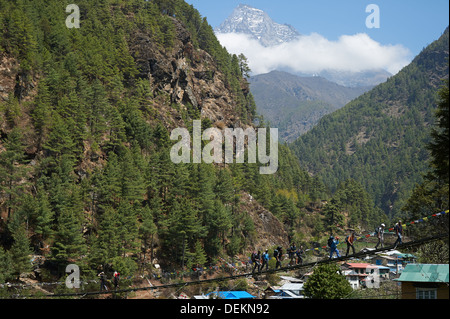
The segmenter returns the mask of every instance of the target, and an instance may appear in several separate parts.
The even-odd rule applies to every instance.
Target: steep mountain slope
[[[297,223],[300,211],[297,198],[302,198],[302,206],[321,197],[323,186],[301,169],[291,151],[285,146],[279,146],[279,171],[273,175],[260,175],[258,164],[215,165],[211,164],[174,164],[169,157],[174,142],[169,138],[174,127],[192,128],[193,120],[202,119],[202,128],[251,127],[255,116],[254,101],[235,55],[230,55],[218,42],[211,27],[193,7],[181,0],[164,1],[79,0],[80,28],[66,28],[65,6],[58,0],[0,0],[0,260],[3,266],[0,281],[15,280],[23,273],[31,271],[30,254],[47,261],[42,267],[47,275],[44,279],[56,281],[62,278],[67,263],[78,263],[90,280],[95,278],[99,270],[107,272],[120,267],[123,278],[154,271],[152,264],[156,256],[161,266],[179,269],[218,262],[219,258],[237,255],[259,245],[287,245],[292,227],[285,227]],[[284,201],[273,215],[270,210],[275,199]]]
[[[323,116],[339,109],[352,100],[370,89],[371,88],[351,88],[340,86],[321,77],[300,77],[284,72],[274,71],[269,73],[255,76],[249,79],[250,87],[255,99],[258,113],[262,114],[265,120],[270,122],[271,126],[279,128],[280,137],[285,141],[292,142],[302,134],[311,129]]]
[[[443,84],[441,80],[448,77],[449,32],[447,28],[441,37],[421,52],[412,63],[396,75],[350,103],[340,110],[323,118],[315,128],[298,139],[291,146],[303,165],[311,172],[323,178],[326,184],[335,189],[339,183],[351,178],[361,183],[373,197],[377,205],[387,213],[393,214],[398,213],[411,191],[413,186],[422,179],[421,174],[426,172],[429,155],[425,147],[430,138],[430,127],[434,122],[434,111],[436,107],[436,91]]]
[[[301,34],[290,25],[276,23],[264,11],[241,3],[224,22],[214,30],[218,33],[242,33],[250,35],[255,39],[259,40],[262,45],[267,46],[272,46],[291,41],[295,39]]]

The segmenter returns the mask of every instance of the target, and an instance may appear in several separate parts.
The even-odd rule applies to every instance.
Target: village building
[[[255,299],[256,297],[245,291],[220,291],[218,292],[212,292],[205,295],[196,295],[192,298],[195,299],[220,299],[230,300],[251,299]]]
[[[400,274],[406,265],[410,263],[414,263],[417,261],[417,257],[415,255],[402,253],[397,250],[392,250],[374,255],[371,259],[371,262],[377,265],[389,267],[391,273],[396,274]]]
[[[341,267],[343,273],[346,278],[349,282],[353,289],[368,288],[376,288],[378,283],[383,280],[389,279],[389,268],[384,266],[379,266],[368,263],[344,263]]]
[[[449,264],[407,264],[398,279],[393,279],[401,283],[401,291],[402,299],[449,299]]]
[[[268,287],[264,292],[264,299],[296,299],[305,298],[303,294],[303,289],[304,281],[301,279],[285,276],[280,276],[281,280],[282,278],[283,285],[279,287]]]

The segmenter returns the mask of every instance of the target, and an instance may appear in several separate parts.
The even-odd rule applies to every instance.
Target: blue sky
[[[343,0],[252,0],[186,0],[186,2],[192,4],[208,21],[214,28],[221,24],[231,13],[238,4],[243,3],[266,11],[275,22],[291,24],[303,35],[309,35],[316,32],[331,41],[336,41],[341,35],[353,35],[359,33],[365,33],[373,40],[383,45],[402,45],[411,51],[412,58],[421,52],[423,48],[438,38],[449,24],[449,0],[443,0]],[[380,29],[368,29],[365,24],[367,16],[366,7],[370,4],[377,4],[380,9]]]

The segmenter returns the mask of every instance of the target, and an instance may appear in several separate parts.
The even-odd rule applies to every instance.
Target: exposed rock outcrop
[[[224,75],[219,71],[213,58],[206,52],[200,49],[195,49],[188,32],[177,20],[173,19],[177,35],[172,49],[168,50],[161,49],[158,45],[152,42],[148,35],[141,33],[136,33],[132,39],[131,50],[139,69],[139,76],[143,79],[148,79],[154,96],[160,98],[160,103],[155,107],[160,108],[168,108],[163,112],[157,112],[163,116],[167,126],[181,125],[182,111],[199,112],[203,118],[209,118],[212,123],[221,122],[228,127],[235,127],[240,125],[240,120],[237,111],[235,98],[227,86]],[[249,93],[248,85],[242,85],[244,95]]]

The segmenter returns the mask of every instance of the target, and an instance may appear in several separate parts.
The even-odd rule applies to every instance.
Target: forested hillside
[[[435,41],[421,52],[412,63],[387,81],[347,105],[342,109],[323,118],[314,129],[301,137],[291,145],[301,164],[314,174],[323,179],[324,183],[334,191],[339,184],[349,179],[354,179],[364,187],[379,208],[391,216],[400,212],[416,183],[420,183],[428,168],[429,153],[426,147],[430,140],[431,129],[435,122],[434,114],[437,106],[437,91],[443,84],[442,79],[448,78],[449,32],[447,28],[439,40]]]
[[[345,87],[329,81],[324,78],[318,76],[312,77],[302,77],[279,71],[273,71],[269,73],[254,76],[249,79],[252,93],[254,95],[258,113],[264,116],[264,119],[270,123],[270,125],[279,129],[279,134],[283,142],[293,142],[301,135],[313,128],[320,118],[337,110],[342,107],[355,98],[368,91],[371,87]]]
[[[207,21],[191,6],[180,0],[131,0],[77,1],[80,11],[80,28],[65,27],[67,1],[51,0],[0,0],[0,269],[0,283],[18,278],[22,273],[31,271],[31,255],[44,256],[45,264],[41,266],[41,280],[55,280],[65,276],[65,265],[75,262],[87,278],[95,278],[98,272],[119,269],[125,278],[151,270],[154,257],[164,267],[180,268],[213,263],[219,258],[244,253],[264,236],[251,216],[241,205],[243,194],[250,194],[266,209],[272,211],[286,236],[278,239],[285,242],[294,235],[302,217],[301,209],[325,196],[325,188],[317,178],[312,178],[302,169],[289,149],[281,145],[279,151],[279,169],[276,175],[260,175],[258,164],[221,165],[195,164],[174,164],[170,159],[170,149],[174,142],[169,139],[170,130],[178,126],[192,128],[192,120],[201,119],[204,127],[249,127],[256,118],[254,101],[242,72],[244,66],[237,56],[231,55],[220,45]]]

